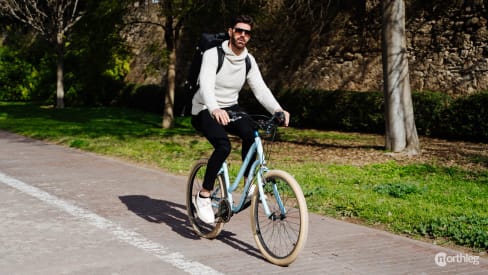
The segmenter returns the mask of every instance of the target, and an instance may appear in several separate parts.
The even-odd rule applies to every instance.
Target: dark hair
[[[251,16],[245,15],[239,15],[235,17],[233,21],[233,26],[232,24],[231,28],[235,27],[236,24],[240,23],[244,23],[248,24],[252,27],[254,22],[253,18]]]

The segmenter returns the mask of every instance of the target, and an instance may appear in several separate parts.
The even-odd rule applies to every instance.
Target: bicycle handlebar
[[[284,126],[285,124],[285,113],[281,111],[279,112],[275,112],[273,115],[274,120],[277,122],[278,126]]]
[[[263,115],[250,115],[244,112],[238,112],[230,110],[226,110],[230,118],[231,122],[236,121],[240,119],[245,116],[249,117],[254,121],[258,128],[262,129],[268,134],[272,132],[276,127],[285,125],[285,116],[284,112],[275,112],[271,117]],[[262,118],[260,119],[254,119],[256,118]]]

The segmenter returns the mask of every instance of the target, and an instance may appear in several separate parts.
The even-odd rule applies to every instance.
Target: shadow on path
[[[196,240],[201,238],[192,232],[193,230],[187,219],[186,206],[184,205],[164,200],[153,199],[145,195],[127,195],[125,196],[119,196],[119,200],[127,206],[128,210],[134,213],[147,221],[155,223],[163,223],[171,227],[173,231],[186,238]],[[224,230],[223,229],[217,239],[237,250],[242,251],[254,257],[264,259],[259,251],[253,246],[236,238],[234,233]]]

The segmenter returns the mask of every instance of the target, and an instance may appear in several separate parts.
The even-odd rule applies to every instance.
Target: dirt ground
[[[389,153],[384,150],[384,137],[380,135],[363,135],[367,138],[362,138],[358,141],[344,140],[343,142],[335,140],[320,139],[304,141],[297,141],[297,143],[286,143],[287,150],[287,154],[295,156],[297,159],[301,159],[305,156],[310,160],[312,160],[323,163],[348,164],[361,166],[376,163],[381,163],[393,160],[402,163],[426,163],[439,165],[447,167],[451,167],[455,166],[470,170],[482,171],[488,169],[488,143],[479,143],[459,141],[452,141],[422,137],[419,138],[421,150],[420,154],[414,155],[410,155],[402,153]]]

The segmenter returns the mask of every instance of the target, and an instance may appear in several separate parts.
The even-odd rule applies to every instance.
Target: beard
[[[231,37],[231,42],[232,46],[236,48],[236,49],[243,50],[246,46],[247,43],[244,38],[239,38]]]

